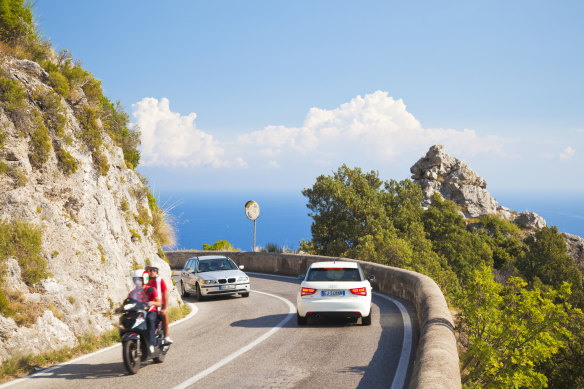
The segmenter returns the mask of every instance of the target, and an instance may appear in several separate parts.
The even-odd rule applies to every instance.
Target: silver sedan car
[[[243,271],[243,265],[238,267],[231,259],[225,256],[201,256],[189,258],[186,262],[181,274],[181,290],[183,297],[194,294],[199,301],[203,300],[207,296],[233,294],[239,294],[243,297],[248,297],[250,292],[250,283],[249,278]]]

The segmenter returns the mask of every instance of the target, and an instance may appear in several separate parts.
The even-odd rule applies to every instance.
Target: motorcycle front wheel
[[[140,370],[141,360],[138,354],[137,341],[135,340],[130,340],[123,343],[123,359],[125,367],[130,374],[135,374]]]

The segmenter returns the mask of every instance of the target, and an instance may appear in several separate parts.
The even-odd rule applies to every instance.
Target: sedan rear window
[[[361,281],[361,278],[359,270],[355,268],[315,268],[310,270],[306,278],[307,281]]]

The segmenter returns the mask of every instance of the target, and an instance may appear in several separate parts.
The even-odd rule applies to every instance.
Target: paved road
[[[415,323],[413,309],[403,300],[396,304],[380,295],[374,295],[372,325],[367,327],[340,321],[325,321],[311,322],[305,327],[297,327],[295,316],[295,300],[299,282],[289,278],[254,274],[251,279],[253,291],[248,299],[237,296],[215,298],[199,303],[187,297],[186,302],[194,302],[198,312],[194,317],[171,328],[171,336],[175,342],[163,364],[146,363],[137,375],[128,375],[124,369],[120,347],[116,347],[80,361],[76,361],[60,368],[17,383],[10,388],[63,388],[67,387],[102,388],[142,388],[154,385],[164,388],[188,387],[231,388],[386,388],[408,382],[411,368],[407,367],[413,359],[417,341],[414,327],[411,353],[403,342],[408,329],[404,329],[404,317],[399,308],[401,302],[412,317],[411,324]],[[406,313],[405,322],[409,319]]]

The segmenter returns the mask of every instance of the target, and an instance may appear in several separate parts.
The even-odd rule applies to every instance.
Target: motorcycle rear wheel
[[[141,363],[141,359],[138,355],[137,340],[131,340],[123,343],[123,359],[125,367],[130,374],[135,374],[139,371]]]

